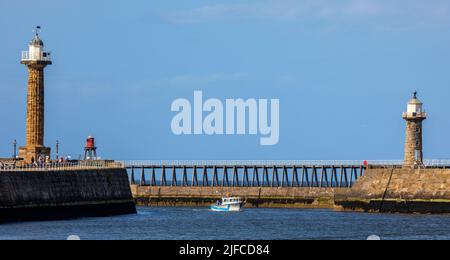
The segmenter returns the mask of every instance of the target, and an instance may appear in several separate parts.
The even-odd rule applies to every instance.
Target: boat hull
[[[233,204],[229,205],[215,205],[211,206],[211,210],[213,211],[220,212],[236,212],[241,211],[242,205],[240,204]]]

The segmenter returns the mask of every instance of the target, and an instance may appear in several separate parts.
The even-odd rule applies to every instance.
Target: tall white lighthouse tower
[[[423,121],[427,118],[427,114],[423,109],[423,103],[419,100],[417,96],[417,92],[415,92],[413,98],[409,102],[407,106],[407,112],[403,112],[403,117],[407,123],[406,131],[405,154],[404,163],[404,167],[410,168],[414,168],[423,165]]]

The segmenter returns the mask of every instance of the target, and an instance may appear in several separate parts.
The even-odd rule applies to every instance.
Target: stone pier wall
[[[341,209],[348,210],[355,210],[373,212],[390,212],[413,213],[450,213],[450,169],[409,169],[397,168],[395,169],[368,169],[363,177],[358,180],[351,190],[337,192],[335,198],[335,202]]]
[[[136,212],[127,174],[125,169],[99,169],[97,170],[76,170],[33,172],[0,172],[0,221],[9,221],[43,219],[60,219],[74,217],[125,214]]]
[[[303,188],[249,187],[164,187],[156,186],[156,187],[131,185],[131,188],[135,199],[138,205],[153,206],[209,206],[224,195],[238,196],[246,199],[247,202],[246,207],[278,207],[301,208],[333,208],[334,204],[333,200],[336,189],[330,188]]]

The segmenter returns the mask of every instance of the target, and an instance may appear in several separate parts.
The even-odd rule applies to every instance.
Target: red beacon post
[[[97,160],[97,148],[95,145],[95,138],[91,136],[89,136],[86,141],[85,152],[84,160]]]

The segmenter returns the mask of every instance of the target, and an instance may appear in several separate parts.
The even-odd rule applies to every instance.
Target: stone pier
[[[39,220],[50,220],[83,217],[105,216],[137,213],[130,189],[128,177],[125,169],[98,169],[75,169],[39,171],[16,170],[12,171],[0,171],[0,222]]]
[[[138,205],[149,206],[192,206],[207,207],[219,200],[222,196],[227,195],[238,196],[246,199],[246,207],[265,207],[288,208],[334,208],[334,193],[340,188],[320,188],[258,187],[178,187],[156,186],[145,186],[131,185],[131,189],[134,197]]]
[[[352,210],[368,212],[411,213],[450,213],[450,169],[442,169],[424,168],[420,169],[404,168],[373,168],[366,171],[365,175],[356,182],[352,189],[344,191],[337,192],[335,196],[335,201],[337,209],[346,210]]]

